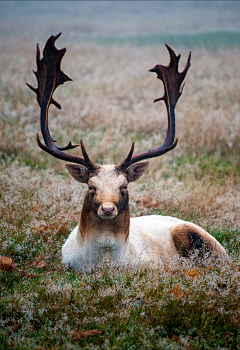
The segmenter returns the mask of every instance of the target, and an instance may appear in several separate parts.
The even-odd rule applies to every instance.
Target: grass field
[[[238,32],[224,31],[231,22],[227,16],[218,30],[211,34],[201,33],[184,34],[173,32],[158,34],[151,26],[137,34],[133,23],[128,35],[118,36],[113,30],[107,37],[85,25],[85,36],[77,39],[75,35],[63,35],[56,44],[57,48],[68,47],[63,62],[63,71],[74,80],[61,86],[55,92],[55,99],[61,103],[63,109],[50,108],[50,131],[60,146],[71,140],[76,144],[81,137],[95,163],[118,163],[125,157],[134,139],[137,153],[163,143],[167,126],[166,110],[163,103],[151,103],[164,92],[161,82],[147,70],[160,63],[167,65],[170,59],[163,43],[167,37],[177,54],[181,52],[180,70],[184,68],[190,48],[192,52],[192,64],[186,78],[186,86],[176,108],[176,132],[180,143],[172,152],[152,161],[149,169],[141,180],[130,185],[130,208],[132,216],[157,214],[174,216],[197,223],[214,236],[227,250],[232,260],[231,268],[217,263],[197,266],[190,261],[177,267],[173,264],[156,270],[148,268],[118,270],[109,262],[87,275],[82,275],[61,265],[61,247],[78,220],[86,188],[72,179],[66,171],[63,163],[40,150],[36,142],[36,133],[39,129],[39,109],[34,94],[24,84],[37,85],[30,68],[35,69],[35,44],[39,40],[41,51],[48,36],[56,33],[55,18],[40,32],[38,40],[36,32],[40,25],[37,21],[32,36],[30,28],[17,34],[16,28],[24,28],[23,23],[11,27],[7,20],[1,22],[0,65],[0,255],[13,260],[0,260],[0,349],[33,349],[37,350],[86,349],[240,349],[240,221],[240,160],[239,156],[240,142],[240,49]],[[24,3],[18,3],[18,17],[24,19]],[[95,329],[102,330],[93,336],[80,333]],[[5,6],[3,14],[14,17]],[[152,27],[157,27],[157,18],[153,17]]]

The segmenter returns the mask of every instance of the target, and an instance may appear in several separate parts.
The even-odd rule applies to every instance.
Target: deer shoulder
[[[61,160],[67,161],[66,168],[74,179],[88,187],[77,227],[71,232],[62,249],[62,262],[79,271],[89,271],[99,265],[101,261],[107,258],[119,264],[144,262],[154,264],[161,264],[175,257],[190,258],[193,254],[200,259],[210,255],[227,260],[228,256],[224,249],[214,237],[198,226],[172,217],[153,215],[130,219],[128,185],[132,182],[138,180],[148,168],[149,164],[148,159],[161,156],[175,148],[178,140],[175,136],[175,107],[184,87],[184,80],[190,65],[191,53],[190,53],[183,72],[178,72],[178,66],[180,55],[176,56],[175,52],[166,44],[170,57],[169,66],[157,65],[149,71],[155,72],[164,85],[164,95],[153,102],[164,101],[167,110],[168,126],[164,143],[157,148],[134,154],[134,141],[127,156],[127,157],[117,165],[97,165],[90,158],[81,139],[80,144],[73,145],[70,141],[64,148],[57,146],[49,131],[48,122],[48,110],[50,104],[54,104],[57,108],[61,108],[60,104],[53,99],[53,93],[58,86],[71,79],[61,70],[61,61],[67,49],[58,50],[55,46],[55,41],[61,34],[48,38],[43,53],[44,58],[40,59],[40,51],[37,45],[37,69],[35,73],[38,83],[37,89],[27,84],[37,95],[37,100],[40,106],[40,123],[44,144],[41,141],[37,133],[37,141],[40,148],[51,155]],[[83,156],[72,155],[65,151],[81,146]]]

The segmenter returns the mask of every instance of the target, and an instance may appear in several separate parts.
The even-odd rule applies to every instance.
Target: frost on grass
[[[30,348],[36,339],[49,347],[56,345],[61,349],[64,339],[70,339],[69,332],[73,330],[77,332],[94,329],[101,329],[110,336],[102,336],[94,340],[92,345],[87,342],[86,348],[92,346],[96,348],[121,348],[125,342],[130,342],[133,337],[139,346],[153,346],[157,343],[159,347],[177,340],[178,343],[189,343],[196,350],[198,345],[211,344],[211,337],[218,337],[218,332],[224,335],[218,344],[223,346],[225,339],[231,332],[232,341],[237,341],[236,333],[239,328],[239,271],[234,268],[227,268],[216,265],[194,268],[188,263],[180,268],[155,270],[146,267],[144,270],[130,269],[122,272],[112,268],[102,268],[88,275],[80,275],[73,272],[61,274],[57,273],[50,278],[42,277],[38,280],[21,279],[18,284],[21,289],[4,296],[4,312],[0,324],[2,328],[2,333],[15,350],[21,343],[21,334],[28,334],[25,341]],[[21,325],[21,330],[16,333],[12,331],[13,325],[17,322]],[[191,266],[192,274],[188,273]],[[41,330],[40,337],[37,333]]]

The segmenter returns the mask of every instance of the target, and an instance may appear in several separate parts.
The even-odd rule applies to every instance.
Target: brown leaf
[[[15,264],[12,258],[9,258],[5,256],[0,256],[0,268],[1,270],[10,271],[14,270],[17,266],[16,262]]]
[[[187,269],[186,271],[185,269],[185,274],[192,279],[196,278],[201,276],[201,275],[197,270],[193,269]]]
[[[43,234],[43,238],[45,239],[47,243],[51,243],[52,241],[52,239],[47,236],[48,235]]]
[[[161,207],[159,206],[161,205],[165,202],[162,201],[162,202],[155,201],[152,205],[152,207],[157,208]]]
[[[52,232],[54,231],[56,232],[58,230],[59,226],[52,224],[40,224],[42,225],[33,226],[32,225],[31,230],[34,234],[35,233],[42,235],[44,239],[45,239],[47,243],[51,243],[52,241],[52,240],[46,233]]]
[[[177,343],[181,342],[180,341],[180,337],[176,335],[173,335],[172,338],[173,341]]]
[[[31,231],[35,233],[42,234],[43,234],[48,231],[56,231],[58,228],[58,226],[53,224],[40,224],[42,225],[33,226],[31,227]]]
[[[72,339],[79,340],[85,339],[89,337],[93,337],[99,335],[105,331],[98,329],[93,329],[95,330],[91,330],[82,332],[73,330],[69,331],[69,334],[74,338]]]
[[[173,289],[171,293],[176,299],[182,299],[184,296],[184,294],[181,289],[178,283]]]
[[[139,197],[136,201],[136,203],[140,205],[141,206],[149,208],[152,207],[153,201],[154,200],[150,197]]]
[[[16,332],[21,328],[21,324],[17,323],[14,323],[12,327],[12,331],[15,332]]]

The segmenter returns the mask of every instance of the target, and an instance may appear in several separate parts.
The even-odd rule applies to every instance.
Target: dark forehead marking
[[[97,176],[101,168],[101,166],[97,166],[97,168],[93,170],[89,170],[88,172],[89,176],[89,178],[96,176]]]
[[[116,166],[115,167],[115,168],[114,172],[118,175],[122,175],[126,177],[127,178],[126,172],[122,170]]]

